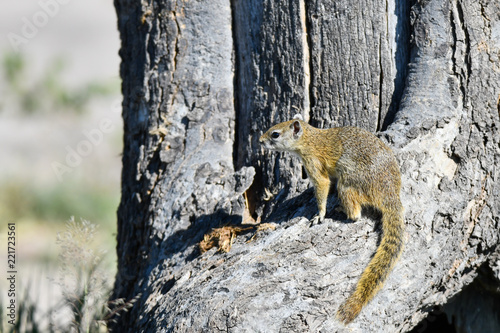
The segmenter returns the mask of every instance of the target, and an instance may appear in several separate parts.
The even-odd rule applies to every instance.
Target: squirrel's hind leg
[[[362,197],[356,189],[349,187],[338,186],[337,191],[338,189],[338,195],[341,202],[344,213],[346,214],[348,218],[354,221],[358,220],[361,216],[361,203],[363,202]]]

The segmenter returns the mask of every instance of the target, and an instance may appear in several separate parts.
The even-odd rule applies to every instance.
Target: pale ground
[[[66,0],[67,4],[59,4],[59,11],[54,17],[50,17],[46,25],[39,28],[35,36],[20,46],[20,50],[26,55],[33,70],[32,77],[37,78],[52,60],[63,56],[68,65],[64,73],[64,83],[71,87],[97,80],[119,80],[119,39],[114,8],[111,0]],[[73,115],[50,117],[43,116],[30,119],[6,112],[0,113],[0,151],[5,157],[0,164],[0,178],[16,173],[36,174],[37,180],[54,181],[54,175],[50,162],[57,161],[63,162],[66,155],[65,147],[69,145],[75,147],[78,142],[85,138],[81,131],[97,128],[100,120],[110,118],[115,126],[115,131],[106,134],[106,139],[114,135],[120,135],[121,126],[120,111],[116,112],[115,106],[120,99],[119,94],[107,101],[101,101],[92,108],[92,115],[82,122],[75,123]],[[33,21],[39,12],[43,11],[36,0],[1,0],[0,5],[0,56],[13,49],[8,37],[10,32],[21,36],[25,20]],[[82,162],[82,167],[95,167],[94,155],[102,154],[110,157],[103,141],[103,147],[99,146]],[[115,181],[119,179],[115,171],[111,174],[100,170],[98,175],[106,179],[110,176]],[[0,98],[5,99],[3,88],[0,92]],[[119,163],[118,151],[113,158]],[[40,2],[53,2],[57,0],[43,0]]]
[[[31,69],[30,78],[34,80],[41,75],[50,62],[59,57],[63,57],[67,64],[63,79],[68,88],[94,81],[119,81],[119,37],[117,29],[116,16],[112,0],[1,0],[0,5],[0,57],[14,49],[9,37],[13,33],[22,37],[27,22],[38,22],[40,26],[19,48],[28,61]],[[120,104],[121,96],[117,94],[89,103],[90,112],[83,117],[67,114],[25,116],[13,110],[0,110],[0,181],[20,178],[41,186],[60,182],[52,166],[54,162],[65,164],[68,148],[76,149],[86,138],[83,131],[97,130],[103,120],[109,121],[110,130],[102,134],[102,140],[93,144],[87,156],[83,156],[81,162],[62,175],[62,181],[77,184],[88,181],[99,182],[105,187],[119,192],[121,163],[121,144],[122,128]],[[28,221],[0,221],[0,285],[1,297],[5,299],[6,253],[6,222],[15,222],[17,228],[16,261],[18,273],[18,289],[23,281],[34,280],[40,289],[39,302],[50,304],[57,298],[58,288],[52,281],[54,272],[39,272],[44,269],[36,265],[37,258],[43,257],[44,252],[57,253],[58,249],[55,243],[57,231],[64,231],[61,226],[35,225]],[[8,99],[3,78],[0,78],[0,103],[5,104]],[[100,235],[99,240],[106,241],[105,248],[113,250],[112,235]],[[51,3],[51,8],[44,10],[43,5]],[[111,262],[116,256],[111,252]],[[38,21],[45,17],[47,22]],[[101,221],[91,221],[97,225]]]

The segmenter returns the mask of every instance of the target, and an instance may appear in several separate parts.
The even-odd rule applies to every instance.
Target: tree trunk
[[[355,224],[333,211],[335,196],[331,195],[326,221],[310,228],[309,220],[317,210],[311,187],[298,159],[288,154],[263,152],[257,139],[264,130],[299,113],[312,125],[323,128],[353,124],[376,133],[392,147],[400,164],[407,233],[405,250],[383,287],[348,328],[353,331],[368,332],[410,331],[438,305],[464,331],[474,323],[456,297],[478,275],[489,277],[494,290],[500,283],[499,211],[500,115],[500,4],[496,1],[390,1],[316,0],[309,1],[233,0],[190,1],[154,0],[149,3],[126,0],[115,0],[122,46],[124,142],[121,202],[118,213],[118,271],[112,298],[137,299],[129,312],[121,313],[112,326],[115,331],[216,332],[333,332],[346,329],[334,318],[338,306],[347,298],[377,247],[380,236],[377,217],[366,213]],[[246,215],[278,225],[275,231],[249,231],[237,236],[229,253],[218,252],[215,248],[201,255],[198,244],[212,228],[240,223]],[[481,307],[490,328],[499,328],[500,297],[490,292],[486,298],[477,297],[475,302],[496,305]]]

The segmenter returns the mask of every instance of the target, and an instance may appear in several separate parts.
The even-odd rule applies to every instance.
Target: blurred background
[[[116,266],[116,212],[119,202],[122,140],[121,102],[118,53],[120,44],[115,12],[112,0],[3,0],[0,4],[0,229],[0,285],[2,305],[7,303],[7,223],[16,223],[16,290],[17,304],[35,304],[37,317],[51,317],[43,325],[49,325],[53,331],[63,330],[71,319],[68,308],[68,284],[80,282],[85,277],[95,280],[93,276],[74,272],[87,267],[74,268],[67,265],[81,264],[98,265],[104,288],[112,287]],[[2,315],[3,328],[8,331],[12,326],[5,323],[6,314],[4,309]],[[28,332],[30,323],[25,317],[23,329]],[[100,289],[105,296],[107,290]],[[29,296],[33,301],[25,300]]]

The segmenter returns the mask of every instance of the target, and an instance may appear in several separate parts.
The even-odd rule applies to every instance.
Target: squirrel
[[[336,317],[346,325],[355,319],[363,307],[371,300],[381,287],[402,252],[403,246],[404,224],[403,207],[400,200],[401,177],[399,167],[395,157],[390,148],[372,133],[358,127],[338,127],[327,129],[317,129],[297,117],[292,120],[275,125],[260,137],[259,141],[265,149],[290,152],[300,157],[310,180],[314,186],[319,212],[312,220],[313,224],[323,221],[326,213],[326,204],[332,178],[336,180],[337,191],[341,204],[341,208],[351,220],[356,221],[361,215],[361,206],[371,206],[382,213],[381,223],[383,235],[375,254],[362,274],[353,292],[339,308]]]

